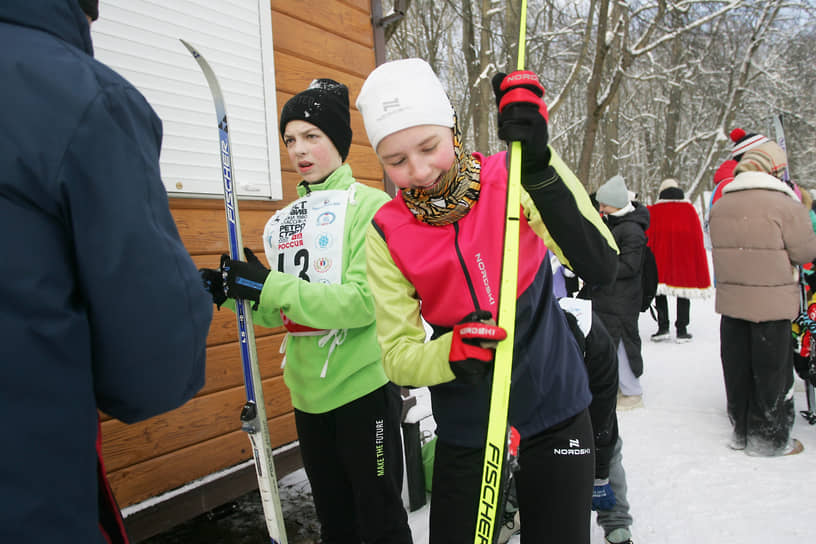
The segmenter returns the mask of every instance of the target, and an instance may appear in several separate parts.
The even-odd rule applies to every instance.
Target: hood
[[[800,200],[793,190],[786,183],[771,175],[763,172],[746,171],[737,175],[732,182],[727,185],[723,190],[723,195],[739,191],[757,189],[782,192],[798,203]]]
[[[32,28],[49,33],[93,56],[93,49],[90,34],[90,27],[85,16],[80,7],[78,0],[1,0],[0,5],[0,22]]]
[[[630,212],[620,216],[610,215],[605,216],[610,227],[629,221],[640,225],[644,231],[648,229],[650,222],[650,216],[647,207],[636,201],[632,201],[631,204],[634,209]]]

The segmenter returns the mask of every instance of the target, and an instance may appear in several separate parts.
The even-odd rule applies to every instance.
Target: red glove
[[[495,349],[497,342],[506,338],[507,334],[503,328],[497,326],[490,313],[481,309],[470,314],[454,327],[449,359],[450,367],[458,379],[465,383],[477,383],[489,374],[494,357]]]
[[[500,72],[494,76],[493,83],[498,108],[500,113],[504,113],[505,108],[510,105],[522,103],[528,103],[536,106],[541,116],[548,122],[548,110],[543,98],[545,91],[536,74],[531,71],[516,71],[506,75]]]
[[[518,141],[522,143],[522,183],[534,182],[537,174],[549,166],[551,152],[548,147],[548,110],[543,100],[544,90],[535,73],[528,71],[516,71],[506,75],[500,72],[493,76],[492,83],[498,109],[498,137],[507,142]]]

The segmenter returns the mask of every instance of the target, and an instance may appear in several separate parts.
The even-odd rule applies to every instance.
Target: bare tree
[[[676,176],[693,200],[709,189],[712,172],[729,151],[729,131],[738,125],[755,132],[765,131],[766,120],[774,110],[784,113],[788,127],[790,160],[796,178],[805,183],[816,174],[816,98],[812,93],[816,72],[810,57],[816,35],[814,0],[594,0],[578,3],[559,0],[528,0],[526,56],[528,69],[534,70],[545,84],[550,112],[550,141],[590,190],[615,173],[623,174],[647,202],[654,198],[660,179]],[[489,81],[495,71],[510,72],[516,65],[520,0],[493,0],[439,1],[415,0],[389,42],[389,58],[419,56],[429,61],[447,87],[468,142],[483,152],[502,148],[495,136],[495,111]]]

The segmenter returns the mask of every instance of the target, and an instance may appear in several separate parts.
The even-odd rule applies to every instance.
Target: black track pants
[[[517,495],[521,520],[521,541],[525,544],[557,543],[588,544],[590,540],[591,499],[594,476],[593,432],[589,415],[586,410],[567,421],[530,438],[522,438],[519,450],[519,469],[515,476]],[[477,507],[482,472],[483,450],[455,446],[437,441],[433,476],[430,518],[430,544],[470,544],[474,542]]]
[[[363,397],[329,412],[321,414],[309,414],[295,409],[295,418],[303,462],[311,487],[316,510],[321,526],[321,539],[324,544],[358,544],[363,543],[410,544],[412,540],[401,496],[403,472],[402,450],[399,419],[401,407],[398,389],[390,383]]]
[[[735,441],[747,441],[747,450],[758,455],[777,455],[783,452],[788,443],[795,416],[793,398],[790,394],[793,386],[793,355],[791,345],[791,321],[780,320],[755,323],[722,315],[721,324],[721,357],[727,400],[727,411],[733,426]]]
[[[685,330],[689,324],[690,306],[690,299],[677,296],[676,305],[676,316],[675,327],[679,330]],[[668,300],[666,295],[658,295],[654,298],[658,316],[658,326],[659,330],[669,330],[669,315]]]

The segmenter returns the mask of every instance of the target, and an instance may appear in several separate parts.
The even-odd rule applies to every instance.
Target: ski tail
[[[260,371],[257,357],[250,301],[236,299],[236,312],[247,400],[241,413],[242,430],[248,433],[251,445],[266,524],[272,544],[288,544],[280,502],[264,401]],[[219,142],[229,246],[231,259],[245,260],[244,255],[231,155],[231,147],[225,101],[215,73],[204,57],[189,42],[179,39],[196,60],[206,79],[213,98],[218,124]]]

